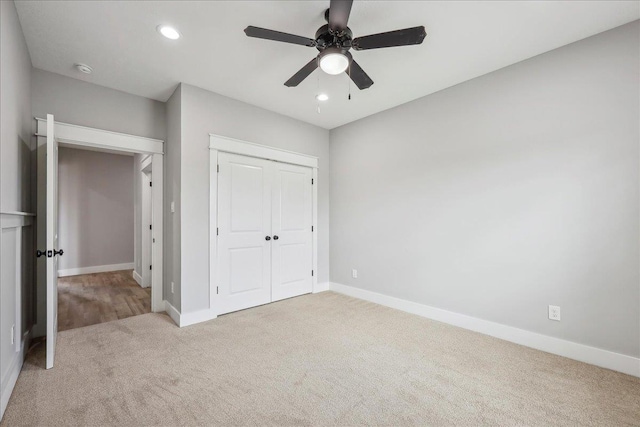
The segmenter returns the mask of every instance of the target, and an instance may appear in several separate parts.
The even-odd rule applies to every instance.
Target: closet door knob
[[[280,238],[276,235],[274,235],[273,238],[274,240],[278,240]]]
[[[265,239],[266,240],[268,241],[272,239],[271,238],[270,236],[266,236]]]

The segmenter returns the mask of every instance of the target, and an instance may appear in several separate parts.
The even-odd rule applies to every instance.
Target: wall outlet
[[[560,306],[556,306],[550,305],[548,307],[548,316],[550,320],[560,321],[561,319],[561,310]]]
[[[14,324],[11,328],[11,344],[13,345],[15,342],[15,326]]]
[[[356,269],[352,269],[352,278],[357,279],[358,277],[358,271]]]
[[[171,288],[170,288],[172,295],[174,292],[174,282],[171,282]]]
[[[170,207],[171,213],[175,213],[175,202],[172,201],[170,205]]]

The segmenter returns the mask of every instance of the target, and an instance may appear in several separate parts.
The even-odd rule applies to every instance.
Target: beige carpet
[[[611,426],[640,425],[640,379],[570,360],[330,292],[296,298],[220,317],[210,322],[178,329],[166,315],[148,314],[59,333],[55,369],[43,371],[43,353],[39,349],[29,356],[8,406],[2,425],[101,425],[497,425],[586,425]]]

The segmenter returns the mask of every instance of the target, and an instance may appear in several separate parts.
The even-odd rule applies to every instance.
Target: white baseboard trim
[[[165,310],[167,313],[177,326],[180,326],[180,312],[174,307],[166,300],[164,300]]]
[[[317,293],[327,291],[330,289],[330,283],[328,282],[324,282],[322,283],[318,283],[314,286],[312,294],[313,293]]]
[[[529,331],[425,305],[342,284],[331,282],[329,286],[330,290],[364,300],[470,330],[543,351],[587,363],[635,376],[640,378],[640,358],[625,355]]]
[[[165,299],[165,309],[167,313],[176,324],[180,327],[184,327],[203,322],[217,318],[217,313],[212,309],[207,309],[189,313],[181,313],[167,301]]]
[[[215,310],[211,309],[206,309],[199,311],[181,314],[180,327],[184,327],[203,322],[217,318],[217,314]]]
[[[0,421],[3,418],[7,405],[20,373],[24,362],[25,350],[29,344],[30,340],[30,332],[28,332],[23,335],[19,352],[14,353],[14,356],[10,366],[7,372],[6,378],[3,379],[0,392]]]
[[[146,287],[144,286],[143,285],[143,280],[141,276],[134,270],[132,274],[134,279],[141,287]]]
[[[61,277],[72,276],[76,275],[98,273],[115,271],[126,270],[132,270],[134,267],[134,263],[132,262],[129,263],[95,266],[75,268],[68,269],[58,270],[58,276]]]

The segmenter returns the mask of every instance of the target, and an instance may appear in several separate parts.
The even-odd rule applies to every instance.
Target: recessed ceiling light
[[[316,95],[316,99],[319,101],[327,101],[329,99],[328,95],[324,93],[319,93],[321,94]]]
[[[86,74],[91,74],[93,70],[92,69],[89,65],[84,64],[80,63],[76,63],[75,65],[74,63],[75,68],[79,71]]]
[[[172,40],[176,40],[180,38],[180,33],[174,28],[170,26],[166,25],[160,25],[157,27],[157,31],[165,37]]]

